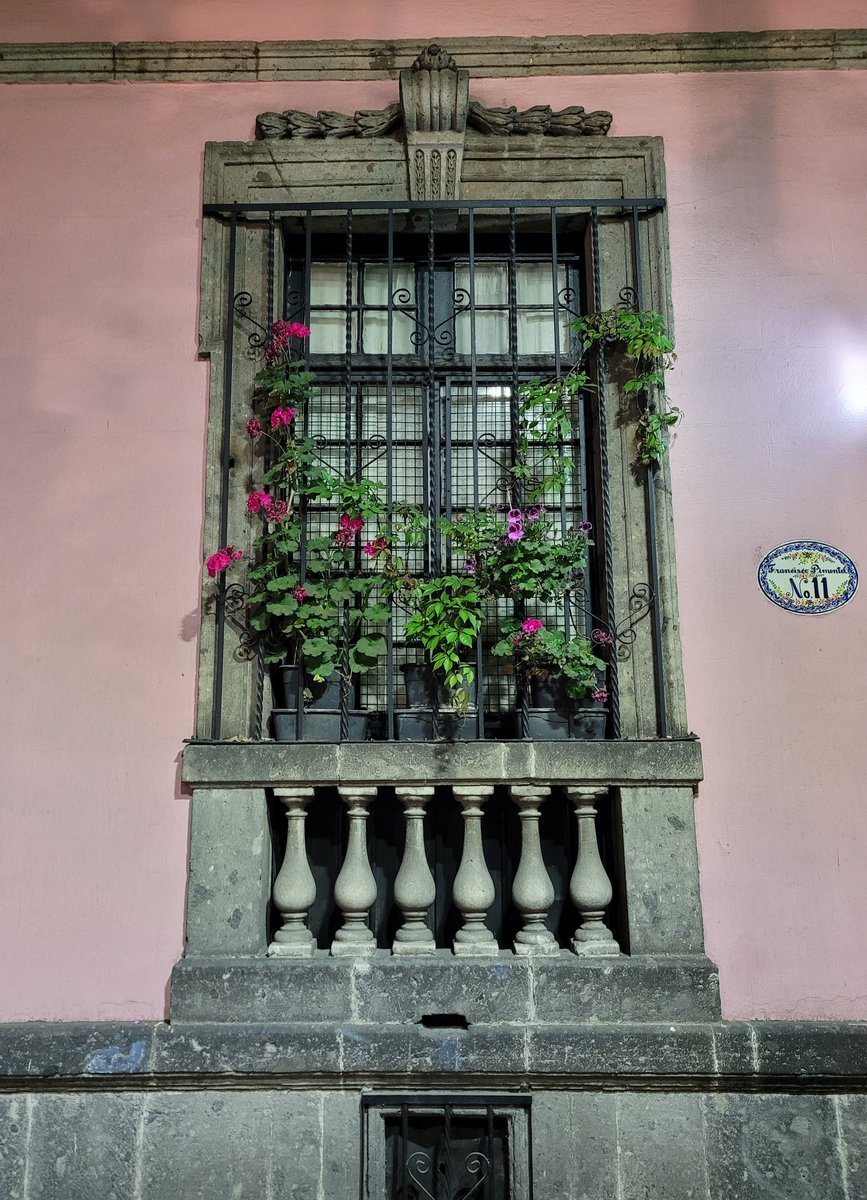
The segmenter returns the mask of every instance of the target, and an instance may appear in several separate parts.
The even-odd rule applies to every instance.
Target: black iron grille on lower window
[[[423,204],[206,206],[206,215],[228,223],[225,305],[226,355],[220,544],[232,543],[243,515],[243,491],[233,477],[232,438],[252,414],[249,360],[266,342],[273,319],[310,325],[308,362],[316,377],[297,428],[315,442],[320,463],[343,480],[378,483],[385,511],[379,528],[391,532],[408,510],[423,514],[425,533],[404,551],[407,574],[417,579],[472,575],[474,562],[439,525],[485,509],[505,514],[536,491],[559,537],[583,523],[593,524],[595,545],[581,585],[546,602],[504,598],[488,604],[478,636],[466,655],[475,677],[475,700],[463,724],[465,737],[528,737],[529,696],[523,683],[490,654],[506,620],[534,617],[572,637],[612,618],[612,588],[605,576],[608,534],[605,509],[606,465],[599,456],[604,409],[590,388],[565,400],[568,429],[551,452],[550,436],[521,446],[521,387],[565,375],[580,351],[572,324],[585,310],[588,287],[599,293],[599,221],[623,220],[638,234],[640,213],[660,207],[655,201],[477,202]],[[327,737],[306,731],[304,705],[293,708],[291,738],[314,740],[443,736],[437,693],[426,733],[407,719],[406,666],[425,662],[422,645],[406,635],[407,608],[397,600],[384,630],[387,649],[376,668],[351,677]],[[267,672],[259,644],[244,623],[244,587],[221,578],[216,585],[212,737],[269,735]],[[225,728],[223,703],[227,662],[258,655],[258,677],[247,728]],[[311,499],[303,506],[299,577],[305,579],[305,545],[338,529],[339,509],[334,502]],[[564,484],[542,495],[546,472],[556,471],[556,456],[575,464]],[[367,532],[356,542],[354,571],[377,571],[377,562],[363,553]],[[610,736],[619,736],[615,667],[612,663]],[[513,472],[520,458],[526,469],[522,481]],[[364,713],[362,735],[352,718]],[[238,288],[253,276],[255,287]],[[247,377],[235,367],[245,360]]]
[[[522,1093],[510,1096],[436,1095],[393,1096],[365,1095],[361,1098],[364,1140],[362,1197],[366,1200],[471,1200],[531,1200],[530,1116],[531,1095]]]

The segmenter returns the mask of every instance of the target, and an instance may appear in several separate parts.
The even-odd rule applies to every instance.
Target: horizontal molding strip
[[[0,43],[0,83],[172,81],[176,82],[358,80],[394,78],[415,59],[425,39],[393,41],[360,41],[184,42]],[[445,39],[444,46],[473,77],[665,73],[802,69],[847,69],[867,67],[867,29],[842,30],[822,29],[744,32],[522,37],[482,37]]]

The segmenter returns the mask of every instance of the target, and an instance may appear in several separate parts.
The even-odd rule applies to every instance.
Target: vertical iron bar
[[[472,470],[473,504],[474,511],[478,512],[480,504],[479,458],[478,400],[477,356],[476,349],[475,257],[475,213],[471,207],[468,211],[468,263],[469,285],[471,413]],[[479,630],[476,639],[476,693],[477,701],[476,722],[478,739],[483,740],[485,736],[483,649],[483,630]]]
[[[353,209],[346,209],[346,274],[345,289],[346,311],[345,321],[344,398],[344,453],[343,476],[347,482],[352,476],[352,455],[353,451],[352,432],[353,358]],[[348,694],[350,621],[348,601],[343,601],[341,662],[343,676],[340,692],[340,742],[347,740],[349,731]]]
[[[389,207],[387,219],[387,339],[386,384],[386,521],[387,536],[390,545],[393,531],[393,331],[394,309],[393,291],[394,255],[394,211]],[[394,736],[394,635],[392,614],[388,621],[386,633],[387,642],[386,663],[386,738],[391,741]]]
[[[404,1102],[401,1106],[401,1150],[402,1172],[402,1200],[408,1200],[409,1193],[407,1164],[408,1162],[408,1105]]]
[[[448,377],[440,382],[443,410],[443,430],[444,434],[443,451],[444,460],[442,481],[443,491],[443,506],[446,519],[451,521],[453,513],[452,496],[452,419],[453,409],[452,378]],[[450,538],[445,544],[445,558],[444,569],[446,574],[451,574],[454,570]]]
[[[528,1156],[528,1200],[533,1200],[534,1190],[533,1138],[532,1119],[532,1104],[528,1102],[527,1109],[527,1134]]]
[[[487,1200],[492,1200],[493,1180],[493,1138],[494,1122],[493,1107],[487,1104],[486,1109],[487,1158],[488,1160],[488,1170],[486,1178],[486,1192]]]
[[[662,648],[662,626],[659,595],[659,576],[656,503],[656,475],[659,464],[649,463],[645,470],[647,527],[650,583],[652,594],[652,647],[657,717],[657,732],[661,738],[669,737],[665,675]],[[644,308],[639,213],[637,208],[633,208],[631,214],[632,243],[634,262],[636,300],[639,311]]]
[[[429,419],[429,443],[431,502],[431,513],[439,516],[442,499],[439,455],[440,445],[441,407],[437,387],[435,292],[435,243],[434,210],[428,208],[428,233],[427,246],[428,268],[428,326],[427,337],[428,359],[428,381],[430,396]],[[441,573],[440,534],[431,532],[431,571],[435,576]]]
[[[304,321],[309,327],[311,314],[312,272],[312,211],[308,208],[304,215],[304,260],[303,285],[304,299]],[[309,512],[306,497],[302,496],[298,498],[300,529],[299,562],[299,580],[302,585],[306,582],[306,566]],[[299,663],[299,690],[296,714],[296,740],[302,741],[304,714],[304,704],[303,700],[305,679],[302,659]],[[303,437],[309,436],[310,424],[309,401],[303,405],[301,416]]]
[[[609,628],[616,628],[613,554],[611,520],[610,478],[605,378],[606,370],[604,341],[597,343],[598,379],[598,425],[600,448],[600,481],[605,579],[606,617]],[[602,298],[602,288],[598,208],[594,205],[590,208],[591,218],[591,235],[594,299],[596,310],[601,312]],[[610,654],[608,676],[612,732],[615,739],[621,736],[619,693],[616,654]]]
[[[305,252],[304,295],[304,323],[309,326],[311,313],[312,265],[312,213],[309,208],[305,213],[304,220]]]
[[[229,516],[229,476],[231,455],[232,419],[232,384],[234,349],[234,295],[237,242],[237,216],[232,214],[230,222],[225,341],[222,424],[220,518],[219,525],[219,547],[227,545]],[[214,690],[212,706],[212,738],[220,740],[222,728],[222,699],[224,666],[226,585],[225,574],[220,573],[216,606],[215,667]]]
[[[516,208],[509,207],[508,306],[508,322],[509,352],[511,369],[510,430],[512,467],[517,466],[520,449],[519,436],[520,414],[518,356],[517,293],[517,243]],[[529,738],[529,692],[525,678],[518,676],[519,735],[523,739]],[[521,508],[523,501],[523,488],[519,480],[515,480],[513,487],[513,503],[516,508]],[[516,604],[516,613],[519,620],[524,616],[524,602],[519,600]]]
[[[439,440],[440,406],[437,391],[435,348],[435,252],[434,209],[428,208],[427,261],[428,272],[427,287],[427,337],[426,342],[428,354],[428,450],[429,469],[428,476],[429,491],[428,508],[430,523],[427,534],[430,551],[429,570],[434,577],[441,573],[440,544],[440,535],[437,525],[441,502],[439,460]],[[433,740],[438,740],[440,727],[438,689],[436,678],[434,676],[432,691],[431,732]]]
[[[266,321],[269,331],[274,318],[275,270],[275,250],[276,232],[275,215],[272,211],[268,217],[268,256],[267,279]],[[265,665],[264,644],[260,638],[257,649],[257,668],[254,728],[253,738],[259,741],[262,737],[264,713],[264,693]],[[266,459],[266,469],[269,464],[269,455]]]
[[[554,374],[558,380],[561,375],[560,318],[557,210],[553,205],[550,210],[551,222],[551,251],[554,337]],[[566,486],[565,481],[560,490],[560,517],[561,535],[565,540],[567,525],[566,498]],[[563,609],[564,633],[567,640],[570,635],[570,609],[569,605],[570,595],[568,589],[563,596]],[[565,446],[561,443],[561,453]],[[561,404],[563,399],[561,392]],[[571,420],[571,409],[569,415]]]

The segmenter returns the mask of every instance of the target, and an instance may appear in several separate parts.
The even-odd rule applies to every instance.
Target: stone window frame
[[[606,390],[614,612],[628,615],[635,590],[649,579],[648,501],[653,508],[668,738],[660,738],[651,621],[637,621],[630,656],[619,665],[622,740],[601,743],[349,744],[326,747],[208,740],[214,656],[213,620],[203,619],[199,687],[200,741],[185,750],[183,777],[194,792],[186,957],[263,956],[268,943],[266,924],[272,870],[265,795],[273,787],[358,784],[532,782],[598,784],[611,788],[622,843],[629,955],[674,955],[703,964],[702,975],[713,968],[704,955],[692,794],[702,774],[699,742],[688,731],[682,674],[669,468],[663,461],[648,492],[637,464],[636,424],[617,418],[628,406],[614,378]],[[663,140],[655,137],[605,137],[607,114],[587,114],[577,107],[561,113],[486,109],[470,100],[468,75],[449,64],[424,63],[401,73],[401,102],[377,113],[261,114],[259,140],[247,143],[211,143],[206,147],[204,201],[209,205],[466,199],[587,201],[596,198],[665,198]],[[202,237],[201,353],[210,359],[210,410],[206,474],[205,546],[215,546],[219,528],[224,397],[228,370],[234,395],[250,394],[256,355],[226,357],[228,222],[208,219]],[[637,279],[626,223],[599,221],[595,308],[611,308]],[[643,222],[640,259],[643,304],[672,320],[665,211],[659,208]],[[243,408],[236,404],[229,444],[233,462],[229,540],[243,547],[250,532],[242,501],[253,464]],[[261,313],[267,311],[266,271],[238,222],[235,287],[250,292]],[[228,693],[240,726],[254,702],[254,666],[241,663],[230,669]],[[430,96],[435,89],[448,120],[433,120]],[[255,846],[239,875],[239,844]],[[455,170],[441,169],[452,153]]]

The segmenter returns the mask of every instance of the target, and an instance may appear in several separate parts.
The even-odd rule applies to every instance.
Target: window
[[[228,296],[239,352],[244,328],[253,354],[268,335],[269,316],[310,324],[309,366],[316,376],[308,402],[297,420],[301,434],[314,440],[318,461],[340,480],[375,483],[385,510],[375,531],[394,543],[408,509],[422,516],[424,531],[401,548],[401,562],[411,578],[467,577],[475,568],[474,558],[440,527],[486,510],[506,512],[525,503],[550,526],[555,541],[594,523],[593,400],[587,389],[562,398],[567,427],[555,436],[533,428],[536,410],[526,408],[522,387],[567,373],[578,352],[573,327],[589,285],[584,268],[589,214],[584,206],[535,202],[498,206],[482,202],[432,207],[426,205],[275,207],[266,226],[255,208],[232,219],[243,224],[246,251],[268,259],[265,312],[256,309],[246,289]],[[526,689],[490,652],[511,619],[537,618],[573,637],[604,621],[591,585],[596,569],[592,561],[577,586],[546,597],[506,597],[487,604],[477,642],[466,652],[474,675],[475,700],[468,718],[458,722],[459,735],[494,739],[532,735]],[[363,736],[380,740],[415,740],[443,732],[418,714],[403,681],[406,667],[424,662],[422,647],[405,630],[409,607],[397,597],[387,629],[387,652],[375,669],[353,676],[351,690],[343,690],[344,721],[324,737],[310,721],[311,740],[358,740],[348,714],[366,713]],[[328,498],[305,503],[297,569],[303,582],[311,560],[306,547],[337,530],[338,503]],[[260,664],[253,737],[268,736],[268,699]],[[218,645],[243,606],[238,593],[217,609]],[[366,533],[356,546],[354,571],[375,574],[378,565],[363,556]],[[243,427],[250,415],[250,386],[234,401]],[[304,714],[298,711],[287,736],[305,738]],[[222,731],[221,697],[215,694],[214,724]],[[572,465],[556,487],[553,478],[567,460]],[[358,628],[349,608],[346,627]],[[520,461],[523,478],[512,473]]]
[[[367,1200],[465,1200],[530,1200],[530,1097],[527,1093],[510,1096],[436,1095],[422,1096],[379,1096],[367,1093],[362,1099],[364,1133],[363,1197]]]

